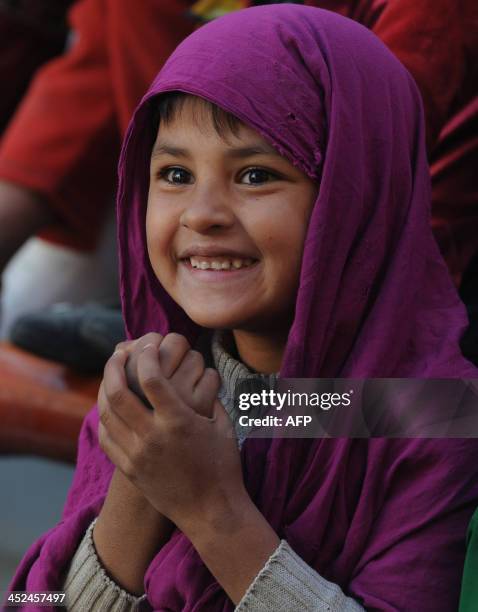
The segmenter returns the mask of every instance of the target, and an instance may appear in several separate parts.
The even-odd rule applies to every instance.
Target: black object
[[[43,311],[21,316],[14,324],[10,333],[10,339],[15,345],[45,358],[60,362],[84,373],[101,373],[107,360],[113,352],[117,343],[125,339],[124,323],[119,307],[108,307],[92,303],[79,306],[66,303],[59,303]]]

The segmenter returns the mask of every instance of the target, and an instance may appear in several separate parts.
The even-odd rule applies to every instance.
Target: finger
[[[138,351],[138,354],[147,344],[152,344],[155,346],[159,347],[159,346],[163,340],[163,336],[161,334],[154,332],[149,332],[141,337],[135,340],[134,343],[133,349]]]
[[[177,389],[184,389],[189,396],[192,394],[194,388],[204,373],[204,358],[197,350],[190,350],[185,353],[182,361],[179,365],[170,379]]]
[[[135,344],[135,340],[125,340],[116,344],[115,349],[115,351],[120,350],[125,350],[123,351],[129,352]]]
[[[226,437],[237,437],[235,430],[234,425],[228,413],[221,402],[217,398],[214,402],[213,415],[211,419],[214,423],[214,425],[217,429],[217,431]]]
[[[128,358],[126,364],[125,369],[127,385],[138,397],[147,403],[147,401],[143,393],[139,383],[137,371],[137,364],[138,356],[145,346],[151,345],[158,349],[163,339],[163,336],[155,332],[151,332],[139,338],[135,341],[130,349]]]
[[[126,383],[126,377],[124,368],[126,360],[128,356],[124,351],[120,350],[114,353],[107,362],[105,366],[103,382],[104,392],[109,403],[110,408],[123,420],[128,427],[135,431],[140,435],[147,430],[151,422],[151,415],[148,409],[140,400],[128,387]]]
[[[128,357],[125,368],[128,385],[135,393],[138,393],[137,370],[137,358],[144,347],[150,344],[158,348],[163,338],[163,336],[157,333],[151,332],[139,338],[133,342],[128,347]]]
[[[191,347],[189,343],[185,337],[176,333],[169,333],[164,338],[159,347],[158,354],[162,372],[166,378],[170,378],[182,362],[184,357]]]
[[[178,408],[183,404],[179,401],[174,389],[169,381],[164,375],[161,367],[159,361],[155,347],[151,345],[146,345],[138,357],[138,377],[141,388],[148,400],[155,409],[160,409],[161,414],[165,415],[172,410],[177,413]]]
[[[220,386],[220,378],[218,372],[212,368],[206,368],[202,376],[193,390],[193,398],[196,411],[203,416],[210,418],[213,418],[214,406]]]
[[[113,464],[119,468],[124,473],[130,470],[130,462],[125,452],[115,442],[104,425],[100,422],[98,428],[98,439],[100,447]]]
[[[98,395],[98,412],[101,424],[107,431],[109,436],[117,445],[126,450],[132,446],[136,435],[131,427],[129,427],[123,420],[111,407],[105,393],[103,383],[101,383]]]

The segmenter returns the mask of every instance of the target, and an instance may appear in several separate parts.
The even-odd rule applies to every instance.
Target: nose
[[[180,220],[181,225],[199,233],[207,232],[212,229],[227,228],[231,227],[234,223],[234,213],[228,201],[228,198],[218,186],[212,182],[208,185],[199,186],[191,193],[187,203],[181,215]]]

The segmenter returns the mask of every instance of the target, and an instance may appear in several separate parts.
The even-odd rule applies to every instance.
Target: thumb
[[[217,428],[229,437],[234,436],[235,438],[235,430],[233,422],[229,414],[219,399],[214,400],[213,411],[213,415],[210,420],[215,421]]]

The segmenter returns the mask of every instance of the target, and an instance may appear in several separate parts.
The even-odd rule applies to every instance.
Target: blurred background
[[[3,492],[3,498],[0,507],[0,531],[1,535],[0,556],[0,591],[5,591],[14,572],[25,552],[34,541],[59,521],[61,512],[74,470],[73,466],[40,458],[24,457],[3,457],[0,462],[0,485]]]

